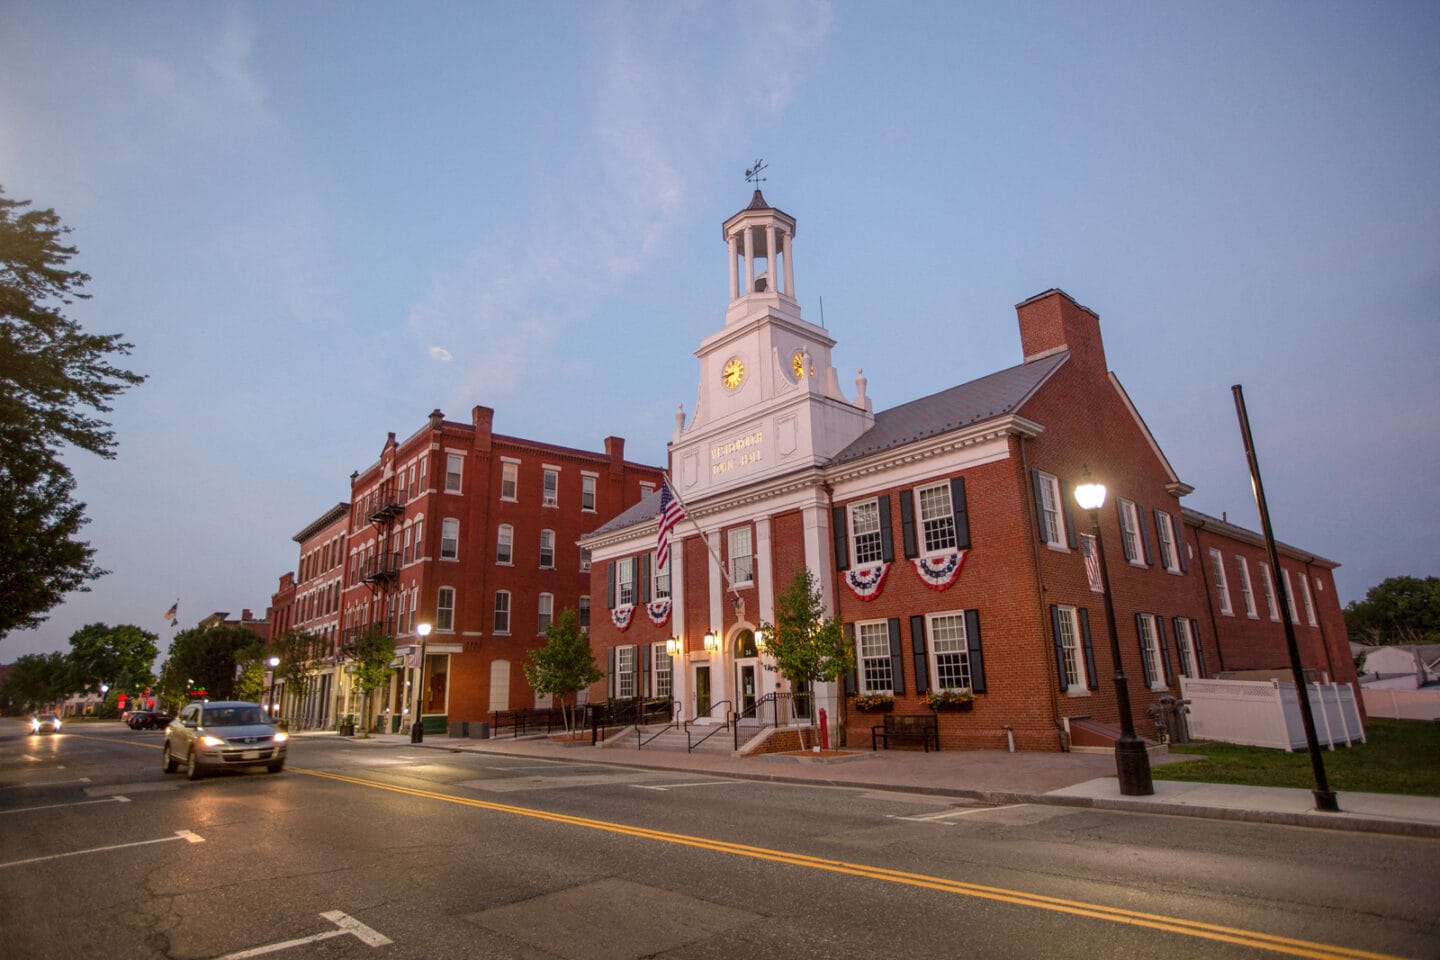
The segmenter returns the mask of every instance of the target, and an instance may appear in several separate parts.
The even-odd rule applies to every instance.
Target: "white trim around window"
[[[933,690],[954,691],[971,689],[972,682],[968,640],[963,609],[944,612],[928,614],[926,629],[930,676]]]
[[[880,620],[859,622],[855,624],[856,659],[856,670],[859,692],[866,695],[893,694],[893,676],[888,624],[884,619]]]
[[[500,500],[513,502],[518,500],[518,472],[520,461],[515,459],[502,457],[502,476],[500,494]]]
[[[1211,567],[1212,577],[1220,613],[1227,616],[1233,616],[1233,611],[1228,584],[1221,551],[1216,548],[1209,548],[1208,555]]]
[[[511,618],[511,593],[507,590],[499,590],[495,593],[493,613],[493,632],[497,635],[506,636],[510,634]]]

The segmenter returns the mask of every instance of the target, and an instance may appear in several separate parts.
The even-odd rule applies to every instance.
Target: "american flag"
[[[668,563],[670,534],[673,527],[686,515],[679,500],[673,494],[667,481],[662,481],[658,526],[657,555],[657,567],[664,568]]]
[[[1105,592],[1096,547],[1095,539],[1092,535],[1081,534],[1085,566],[1091,590],[1097,592]]]

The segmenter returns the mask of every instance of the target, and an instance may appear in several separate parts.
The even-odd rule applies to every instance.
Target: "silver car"
[[[249,701],[190,702],[166,728],[163,756],[163,770],[173,774],[183,762],[192,781],[210,769],[264,766],[273,774],[283,770],[286,757],[288,735],[269,719],[261,706]]]

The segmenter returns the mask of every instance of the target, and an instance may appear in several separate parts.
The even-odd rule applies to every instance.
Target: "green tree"
[[[154,680],[152,669],[158,653],[157,636],[133,625],[109,626],[94,622],[73,633],[69,640],[71,650],[68,657],[75,686],[108,684],[113,693],[139,693]]]
[[[362,706],[361,737],[368,737],[371,717],[370,700],[371,693],[388,682],[391,675],[391,666],[394,656],[394,642],[377,626],[373,625],[343,646],[341,655],[353,665],[352,680],[362,694]]]
[[[68,659],[63,653],[54,652],[47,654],[31,654],[18,657],[7,673],[5,683],[0,689],[0,702],[6,713],[32,711],[56,704],[72,691],[71,670]]]
[[[1409,576],[1397,576],[1385,580],[1369,589],[1364,600],[1350,603],[1344,610],[1348,636],[1354,642],[1373,644],[1411,644],[1440,643],[1440,577],[1431,576],[1423,579]]]
[[[320,660],[329,660],[330,651],[324,638],[303,630],[291,629],[273,641],[265,656],[277,656],[280,661],[276,675],[283,680],[287,694],[295,702],[303,700],[315,684],[314,666]]]
[[[0,188],[0,555],[8,559],[0,568],[0,637],[14,629],[36,627],[66,594],[105,573],[93,564],[94,549],[76,538],[84,519],[84,504],[73,501],[74,478],[59,456],[64,448],[78,448],[111,460],[117,443],[108,423],[94,414],[110,413],[113,397],[146,378],[110,364],[108,356],[129,354],[131,346],[118,335],[87,334],[64,310],[89,296],[82,291],[90,277],[67,266],[77,251],[63,241],[69,232],[52,209],[32,210],[28,201],[9,200]]]
[[[776,669],[790,682],[792,689],[812,688],[815,683],[833,681],[855,667],[855,652],[852,644],[846,641],[839,619],[826,616],[824,603],[814,576],[807,568],[798,567],[788,586],[775,597],[775,622],[759,625],[766,638],[765,655],[775,661]],[[804,747],[803,731],[800,744]]]
[[[244,627],[220,624],[215,626],[194,628],[177,633],[171,643],[169,653],[161,671],[160,688],[166,703],[173,706],[186,702],[192,689],[204,689],[209,699],[230,699],[236,696],[237,679],[249,664],[259,658],[263,643],[255,633]]]
[[[605,676],[596,663],[586,635],[578,626],[578,616],[574,608],[566,608],[547,626],[545,646],[531,650],[529,654],[530,660],[523,667],[527,679],[535,693],[539,695],[553,694],[559,698],[567,730],[573,729],[574,702],[567,706],[566,699]]]

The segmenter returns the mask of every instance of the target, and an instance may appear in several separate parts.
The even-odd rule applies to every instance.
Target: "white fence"
[[[1440,689],[1378,689],[1365,685],[1361,690],[1367,716],[1399,719],[1440,720]]]
[[[1193,738],[1283,749],[1291,751],[1308,749],[1295,683],[1282,681],[1196,680],[1181,678],[1182,699],[1189,700],[1189,732]],[[1365,742],[1365,736],[1353,690],[1349,684],[1311,683],[1307,688],[1318,741],[1322,746]]]

